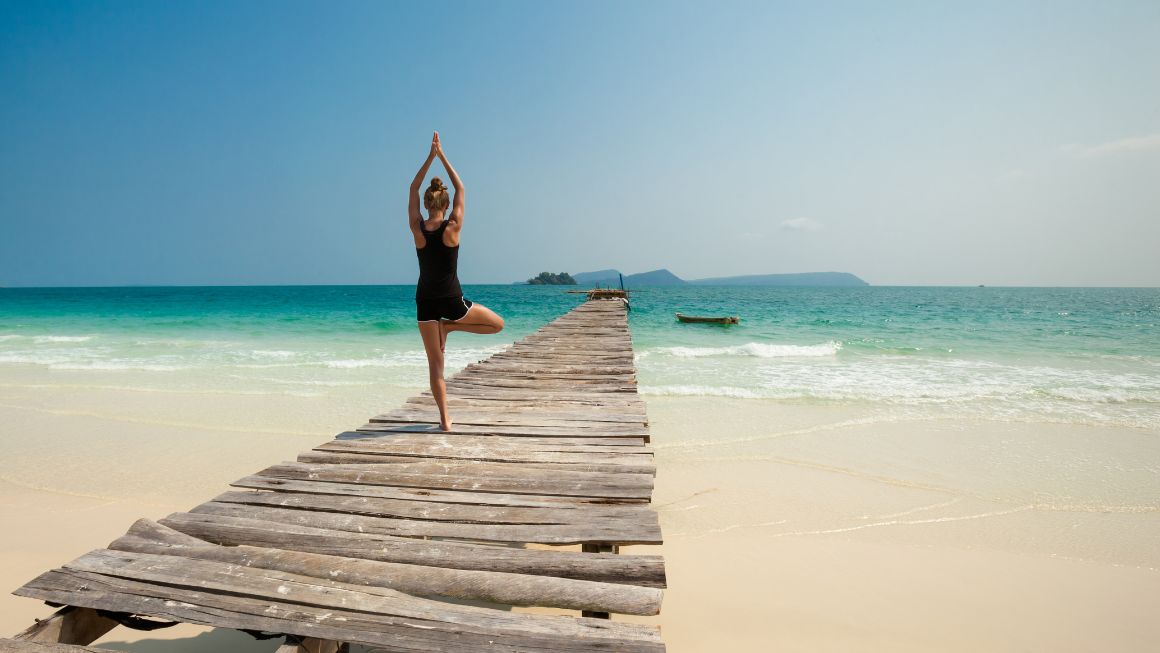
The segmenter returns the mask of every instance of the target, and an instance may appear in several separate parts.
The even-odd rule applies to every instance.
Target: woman
[[[416,291],[417,319],[428,361],[431,391],[439,410],[441,428],[445,431],[451,430],[452,422],[448,411],[444,378],[444,353],[447,334],[454,330],[482,334],[495,334],[504,328],[504,320],[490,309],[464,298],[457,275],[457,259],[465,210],[465,191],[459,176],[447,159],[435,131],[430,153],[411,184],[408,210],[410,226],[418,255],[420,274]],[[423,196],[423,203],[429,215],[425,221],[419,210],[419,190],[433,160],[437,155],[452,181],[455,191],[453,200],[449,199],[446,187],[440,178],[434,177]],[[444,217],[450,204],[450,217]]]

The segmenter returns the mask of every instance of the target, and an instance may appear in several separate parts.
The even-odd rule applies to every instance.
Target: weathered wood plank
[[[639,401],[635,386],[627,386],[620,390],[599,392],[595,391],[580,392],[573,389],[522,387],[501,387],[462,383],[452,379],[447,384],[449,396],[476,398],[484,398],[521,401],[534,397],[533,401],[552,403],[559,405],[572,404],[607,407],[611,409],[620,410],[637,405]],[[425,392],[420,396],[429,394]]]
[[[510,393],[505,397],[500,397],[493,394],[481,394],[462,391],[456,395],[448,395],[448,406],[456,407],[494,408],[498,406],[507,409],[514,408],[556,410],[574,410],[608,406],[623,414],[636,414],[646,419],[644,404],[639,399],[635,401],[628,399],[629,395],[619,395],[613,396],[606,394],[599,397],[591,395],[579,395],[569,398],[529,397],[529,393]],[[428,391],[406,399],[408,405],[430,406],[435,402]]]
[[[596,375],[636,376],[636,371],[632,365],[604,365],[589,363],[574,363],[570,364],[561,362],[543,365],[524,360],[514,361],[506,360],[485,359],[485,360],[467,365],[463,370],[470,371],[529,373]]]
[[[651,452],[645,445],[644,438],[619,437],[615,438],[600,438],[556,436],[549,437],[484,435],[450,432],[430,432],[402,433],[369,430],[365,431],[349,431],[336,435],[336,440],[384,441],[419,444],[425,442],[434,442],[442,439],[449,447],[481,445],[491,441],[496,445],[505,445],[525,447],[551,447],[555,450],[564,451],[601,451],[614,447],[625,453],[632,452]]]
[[[278,499],[268,497],[273,493],[251,494],[248,501],[223,502],[211,501],[192,508],[190,512],[196,514],[209,514],[270,521],[331,530],[415,538],[438,537],[472,541],[566,545],[595,541],[613,541],[623,543],[656,544],[660,538],[659,527],[653,529],[646,523],[604,520],[593,524],[496,524],[444,522],[369,516],[344,512],[329,512],[313,509],[280,508],[272,506]],[[312,503],[305,495],[299,495],[299,503]]]
[[[411,447],[421,448],[509,450],[535,452],[614,454],[627,458],[644,459],[653,457],[653,451],[644,445],[643,438],[620,438],[605,440],[586,438],[512,436],[474,435],[450,433],[387,433],[368,431],[353,431],[339,434],[334,441],[321,444],[318,448],[326,448],[332,445],[380,448],[384,451],[402,450]]]
[[[266,492],[232,491],[219,494],[213,501],[254,504],[412,519],[426,521],[440,521],[461,523],[544,525],[579,524],[600,520],[655,524],[658,520],[656,511],[645,504],[553,504],[537,506],[505,506],[451,503],[434,500],[403,500],[391,498],[359,496],[347,496],[321,493],[274,491]]]
[[[393,465],[388,469],[375,465],[316,465],[289,462],[257,472],[261,476],[360,484],[521,494],[572,496],[640,501],[649,501],[653,485],[653,476],[646,474],[613,474],[598,472],[559,471],[547,476],[538,469],[522,469],[517,465],[477,462],[457,463],[428,462]]]
[[[174,513],[161,520],[161,524],[195,537],[224,546],[246,545],[326,554],[354,558],[436,567],[556,577],[663,588],[666,583],[662,557],[643,555],[597,555],[565,551],[514,548],[437,540],[423,540],[322,529],[283,523],[205,514]]]
[[[554,383],[545,380],[525,379],[503,379],[496,377],[452,377],[445,382],[448,389],[456,388],[488,391],[493,390],[514,391],[525,391],[534,390],[537,395],[547,393],[557,393],[563,395],[575,395],[580,388],[577,383],[564,382]],[[636,383],[621,381],[614,382],[600,382],[584,383],[582,389],[587,393],[636,393]]]
[[[242,488],[270,490],[281,492],[298,492],[350,496],[360,496],[419,501],[433,501],[445,503],[488,506],[544,507],[548,508],[566,506],[618,505],[647,507],[647,504],[635,501],[612,500],[606,498],[497,493],[383,486],[273,477],[252,475],[234,482],[232,486]]]
[[[314,451],[377,454],[395,456],[435,457],[501,462],[529,462],[619,465],[626,471],[642,467],[651,467],[654,461],[652,451],[642,446],[629,449],[614,447],[553,446],[543,442],[519,443],[480,440],[460,442],[441,436],[399,442],[391,438],[370,438],[338,440],[318,445]]]
[[[359,427],[358,431],[368,431],[390,433],[429,433],[435,435],[450,434],[479,435],[506,435],[513,436],[613,438],[624,437],[645,438],[651,433],[644,426],[607,423],[603,426],[585,428],[562,426],[530,426],[511,424],[485,425],[454,423],[450,431],[442,431],[437,424],[425,423],[392,423],[370,422]]]
[[[441,455],[434,453],[401,455],[378,452],[346,452],[318,450],[298,454],[297,462],[307,464],[374,464],[383,465],[412,463],[417,460],[471,460],[509,464],[517,464],[524,468],[532,468],[544,470],[573,470],[612,473],[640,473],[655,474],[655,467],[652,463],[637,465],[613,463],[570,461],[543,462],[519,456],[507,456],[496,454],[460,455]]]
[[[497,406],[464,408],[457,411],[456,418],[468,424],[492,424],[509,423],[535,425],[582,426],[596,426],[607,422],[633,424],[642,424],[640,412],[620,414],[610,411],[561,411],[544,408],[524,408]],[[430,422],[433,417],[437,420],[438,414],[436,410],[406,403],[404,407],[370,418],[370,422],[389,422],[393,421],[416,422]]]

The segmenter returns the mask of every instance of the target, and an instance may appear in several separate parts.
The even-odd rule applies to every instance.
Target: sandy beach
[[[1090,427],[900,417],[895,413],[709,397],[651,397],[649,408],[659,465],[655,502],[662,517],[669,582],[661,617],[638,620],[661,625],[670,651],[897,651],[1146,650],[1160,634],[1150,609],[1160,598],[1160,516],[1150,479],[1160,458],[1157,433],[1138,429],[1102,429],[1098,451]],[[143,392],[126,383],[67,382],[57,370],[50,385],[33,370],[26,378],[6,377],[0,392],[0,440],[3,444],[0,517],[9,526],[0,546],[3,585],[11,590],[39,573],[113,540],[139,517],[157,518],[191,507],[223,491],[228,482],[293,455],[404,400],[419,388],[353,392],[316,398],[224,395],[208,392]],[[271,651],[276,646],[238,634],[183,625],[149,634],[117,628],[97,645],[129,651]],[[1,627],[11,635],[51,611],[34,600],[4,596]]]

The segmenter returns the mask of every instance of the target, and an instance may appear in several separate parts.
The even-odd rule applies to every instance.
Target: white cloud
[[[786,230],[803,231],[815,231],[820,229],[824,226],[819,222],[810,218],[803,217],[784,220],[779,224],[779,228]]]
[[[1147,135],[1125,138],[1092,145],[1068,144],[1063,146],[1059,149],[1067,154],[1084,158],[1119,154],[1129,152],[1160,151],[1160,133]]]

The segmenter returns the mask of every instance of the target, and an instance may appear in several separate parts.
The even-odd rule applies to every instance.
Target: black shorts
[[[417,320],[421,322],[445,320],[453,321],[464,318],[472,305],[471,300],[467,300],[461,296],[454,297],[431,299],[416,299],[417,311]]]

